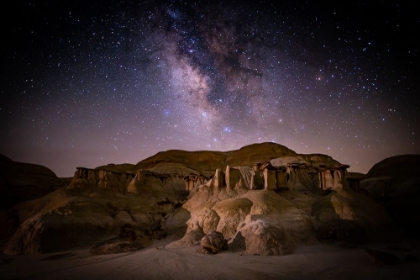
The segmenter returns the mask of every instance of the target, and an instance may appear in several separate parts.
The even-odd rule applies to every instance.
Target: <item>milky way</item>
[[[1,47],[2,64],[0,110],[0,152],[14,160],[45,165],[61,176],[71,176],[77,166],[94,167],[111,163],[135,163],[160,151],[171,149],[232,151],[250,143],[276,142],[300,153],[322,153],[351,166],[350,171],[366,172],[377,162],[392,155],[420,153],[420,109],[418,53],[419,17],[410,1],[369,1],[365,3],[317,3],[313,1],[195,1],[17,1],[2,11],[3,43]]]

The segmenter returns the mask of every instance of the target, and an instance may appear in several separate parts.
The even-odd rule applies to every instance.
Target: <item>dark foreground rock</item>
[[[204,236],[201,240],[200,244],[202,249],[204,253],[209,253],[216,254],[222,251],[223,250],[227,250],[228,248],[227,240],[225,240],[223,235],[221,232],[213,231],[208,234]]]

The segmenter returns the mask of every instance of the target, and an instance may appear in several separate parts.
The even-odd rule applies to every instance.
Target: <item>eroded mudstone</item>
[[[204,236],[201,240],[200,244],[202,249],[204,253],[211,253],[216,254],[223,250],[227,250],[228,248],[227,240],[225,240],[223,234],[219,232],[215,231],[213,231],[208,234]]]

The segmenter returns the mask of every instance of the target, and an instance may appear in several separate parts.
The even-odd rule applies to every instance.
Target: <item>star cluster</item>
[[[351,166],[350,171],[367,172],[372,165],[389,156],[420,152],[420,120],[419,69],[417,61],[420,17],[408,1],[375,1],[340,3],[319,3],[315,1],[119,1],[18,1],[2,12],[3,43],[1,47],[0,152],[14,160],[42,164],[50,168],[60,176],[71,176],[77,166],[94,167],[110,163],[135,163],[160,151],[171,149],[228,151],[253,143],[274,141],[300,153],[323,153]]]

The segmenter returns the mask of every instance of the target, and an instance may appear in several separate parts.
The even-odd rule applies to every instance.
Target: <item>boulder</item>
[[[245,237],[246,253],[253,255],[281,255],[286,254],[291,252],[291,248],[286,245],[288,241],[283,229],[272,225],[272,224],[267,223],[263,220],[257,220],[246,224],[241,229],[241,234]]]
[[[222,251],[223,250],[227,250],[228,248],[227,240],[226,240],[221,232],[213,231],[201,238],[200,245],[203,251],[203,252],[208,253],[216,254]]]
[[[276,193],[272,190],[249,190],[241,195],[231,190],[224,188],[214,188],[210,185],[201,186],[199,191],[193,195],[183,207],[191,213],[191,217],[188,223],[187,235],[191,236],[192,232],[198,232],[203,231],[207,234],[214,231],[222,233],[224,237],[231,239],[243,236],[246,252],[250,254],[271,255],[276,255],[289,253],[294,249],[296,245],[310,240],[313,233],[311,219],[305,211],[299,209],[290,202]]]
[[[131,224],[133,221],[131,216],[128,212],[124,211],[119,211],[115,217],[114,220],[115,218],[116,223],[120,226],[128,224]]]

